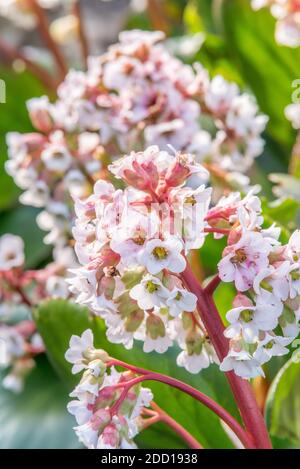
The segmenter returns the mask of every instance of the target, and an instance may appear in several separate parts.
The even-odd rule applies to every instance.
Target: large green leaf
[[[67,392],[66,388],[54,373],[45,358],[38,359],[38,365],[27,380],[24,391],[20,394],[14,394],[1,388],[0,391],[0,449],[13,449],[64,448],[68,449],[80,447],[78,441],[72,429],[74,425],[74,419],[68,413],[66,409],[67,400]]]
[[[275,441],[279,447],[285,447],[295,445],[300,446],[300,352],[295,352],[292,357],[281,369],[276,376],[269,391],[266,407],[266,416],[271,435],[275,437]]]
[[[268,131],[277,143],[281,145],[283,158],[288,158],[296,135],[284,115],[284,108],[291,102],[292,82],[299,74],[300,48],[294,49],[278,45],[274,38],[274,29],[275,21],[267,8],[259,11],[253,11],[248,0],[223,0],[224,33],[232,59],[240,71],[246,83],[250,86],[256,97],[262,111],[270,117]]]
[[[121,346],[112,344],[107,341],[103,322],[98,318],[92,317],[85,308],[74,305],[63,300],[53,300],[44,303],[38,309],[35,314],[37,325],[45,343],[50,360],[61,376],[72,386],[78,381],[78,377],[70,375],[70,365],[64,360],[64,354],[68,346],[69,340],[72,334],[81,334],[86,328],[91,328],[94,333],[96,345],[108,351],[110,355],[141,367],[157,371],[175,377],[192,385],[213,398],[235,415],[238,414],[225,378],[215,365],[197,375],[191,375],[183,369],[176,366],[176,350],[171,350],[168,354],[159,355],[154,353],[145,354],[137,343],[132,350],[126,350]],[[206,447],[227,448],[232,446],[217,417],[203,406],[186,395],[163,384],[149,382],[149,386],[153,390],[156,402],[190,431]],[[139,440],[141,446],[154,448],[179,447],[184,445],[177,439],[170,439],[164,429],[164,437],[157,433],[157,427],[142,433]]]

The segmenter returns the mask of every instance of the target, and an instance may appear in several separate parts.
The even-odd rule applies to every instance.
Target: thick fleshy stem
[[[262,415],[259,409],[250,385],[248,381],[241,378],[231,371],[226,373],[229,383],[231,387],[246,429],[253,440],[254,444],[257,449],[268,449],[272,448],[267,429]],[[188,262],[185,271],[181,274],[184,281],[189,290],[197,296],[199,313],[218,356],[221,362],[226,357],[229,347],[228,341],[224,335],[224,326],[211,295],[204,290],[197,280]]]
[[[189,385],[183,382],[169,376],[151,371],[128,364],[125,362],[115,359],[111,359],[106,365],[107,367],[112,366],[120,366],[133,372],[142,375],[133,379],[125,384],[125,389],[133,386],[144,381],[157,381],[168,385],[180,390],[194,398],[210,409],[217,415],[230,427],[240,440],[245,447],[252,450],[254,447],[252,440],[247,433],[241,426],[223,407],[201,392]],[[119,402],[118,400],[114,408],[114,412],[119,406]],[[126,392],[122,393],[122,399],[126,394]]]
[[[206,286],[204,289],[205,293],[208,295],[212,295],[217,288],[220,283],[221,283],[221,279],[220,279],[219,275],[215,275]]]

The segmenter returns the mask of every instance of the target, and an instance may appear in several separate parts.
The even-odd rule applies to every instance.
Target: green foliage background
[[[249,0],[166,0],[161,2],[169,22],[168,31],[170,42],[178,51],[183,36],[204,33],[203,46],[191,56],[181,57],[188,62],[200,61],[214,75],[220,73],[226,78],[237,82],[241,88],[254,93],[262,111],[270,117],[264,137],[266,144],[263,154],[257,161],[252,171],[252,181],[262,185],[267,223],[277,222],[283,229],[283,238],[287,239],[290,231],[299,225],[299,211],[300,189],[299,174],[287,174],[292,150],[296,135],[284,115],[284,109],[291,101],[292,81],[300,77],[300,50],[279,46],[274,42],[274,20],[267,9],[252,12]],[[97,344],[113,355],[129,362],[174,376],[189,383],[212,397],[239,418],[238,413],[224,377],[215,365],[197,375],[190,375],[175,365],[176,349],[162,356],[146,354],[138,347],[130,351],[107,342],[102,322],[91,318],[87,310],[61,301],[52,301],[40,305],[34,317],[48,350],[47,356],[39,359],[36,368],[28,380],[23,394],[17,396],[0,389],[0,448],[73,448],[80,446],[72,430],[75,421],[66,411],[67,394],[76,380],[70,373],[70,368],[63,357],[71,335],[80,333],[88,327],[93,328]],[[49,260],[50,250],[42,242],[43,234],[37,227],[35,221],[37,210],[21,206],[18,202],[19,191],[12,180],[4,171],[4,163],[7,158],[5,136],[8,131],[31,131],[25,103],[27,99],[44,94],[44,90],[35,78],[27,73],[18,74],[1,65],[0,76],[7,84],[7,103],[0,106],[0,235],[7,232],[21,235],[25,241],[28,268],[37,268]],[[269,383],[273,380],[267,402],[266,416],[274,447],[300,447],[300,367],[298,361],[285,359],[275,359],[265,370]],[[193,433],[206,448],[231,448],[233,445],[218,419],[208,410],[181,393],[158,384],[150,383],[158,404],[167,410]],[[142,433],[138,439],[139,446],[149,448],[180,448],[184,445],[172,431],[160,424]],[[222,248],[222,242],[217,246],[210,237],[199,254],[206,276],[212,275]],[[222,285],[215,298],[223,318],[231,305],[233,294],[231,286]],[[268,178],[270,173],[281,173],[276,176],[287,199],[279,203],[272,202],[271,182]],[[133,16],[129,19],[128,27],[150,29],[153,25],[147,13]]]

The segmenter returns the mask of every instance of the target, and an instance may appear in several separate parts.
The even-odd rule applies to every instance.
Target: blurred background
[[[285,115],[285,108],[292,102],[293,82],[300,77],[300,48],[290,48],[276,43],[274,33],[276,21],[267,7],[254,12],[248,0],[80,0],[79,6],[86,37],[86,48],[92,56],[103,53],[109,45],[117,41],[119,32],[127,29],[162,30],[165,34],[167,47],[186,63],[201,62],[213,76],[219,74],[255,96],[261,111],[270,118],[263,136],[266,143],[263,153],[256,161],[251,171],[251,182],[261,184],[267,218],[280,224],[286,234],[299,225],[300,180],[299,147],[295,146],[297,133]],[[38,209],[20,205],[18,199],[20,191],[4,170],[7,153],[5,136],[8,131],[28,132],[32,129],[25,104],[28,99],[46,94],[55,99],[55,86],[59,78],[45,37],[27,14],[22,14],[17,20],[1,13],[1,6],[6,0],[0,0],[0,71],[0,79],[6,83],[6,102],[0,105],[0,235],[8,232],[21,235],[25,242],[27,268],[39,268],[50,260],[51,248],[42,242],[44,234],[38,228],[35,221]],[[5,423],[4,447],[75,447],[78,443],[70,430],[71,420],[60,413],[66,402],[55,402],[50,396],[66,393],[54,377],[46,389],[41,386],[51,372],[44,363],[43,370],[30,381],[21,399],[6,393],[0,399],[0,427]],[[74,11],[70,2],[47,10],[48,32],[66,58],[70,68],[85,69],[84,52],[79,45],[78,10]],[[287,415],[288,423],[284,429],[274,431],[274,441],[278,447],[300,446],[300,430],[296,423],[300,411],[297,407]],[[209,237],[201,253],[201,263],[206,275],[211,275],[222,250],[222,242],[217,249]],[[255,383],[258,401],[264,407],[268,385],[287,358],[276,358],[267,369],[267,380]],[[211,394],[222,392],[223,381],[206,369],[201,377],[202,386]],[[233,293],[227,285],[226,290],[219,288],[217,302],[223,316],[231,305]],[[23,433],[16,435],[16,428],[29,422],[31,429],[35,428],[34,438],[29,441]],[[180,444],[166,434],[162,447],[175,447]],[[14,408],[14,415],[20,414],[22,419],[17,421],[5,410],[10,406]],[[220,436],[220,447],[231,447],[227,440]],[[44,432],[35,432],[42,418]],[[39,389],[36,401],[32,402],[33,389]],[[300,396],[298,392],[294,402],[299,407]],[[56,434],[57,422],[60,422],[61,432]],[[43,413],[49,403],[48,418]],[[223,396],[229,407],[231,398]],[[280,201],[274,202],[274,190]],[[151,435],[146,442],[151,448]],[[213,445],[208,436],[207,446]]]

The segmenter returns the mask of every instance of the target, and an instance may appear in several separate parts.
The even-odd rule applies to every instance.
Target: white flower
[[[147,334],[145,339],[144,341],[143,350],[145,353],[149,353],[153,351],[154,351],[161,354],[165,353],[168,349],[168,348],[172,346],[173,342],[167,334],[163,336],[157,336],[159,337],[153,339],[150,335]]]
[[[258,296],[256,306],[245,305],[231,309],[226,315],[227,320],[232,324],[225,330],[224,335],[228,338],[233,338],[238,337],[241,333],[246,343],[255,343],[258,339],[260,331],[268,331],[273,329],[277,326],[279,317],[282,311],[283,307],[282,303],[277,301],[274,305],[269,302],[265,296],[262,301]],[[274,300],[271,295],[271,300]]]
[[[73,335],[70,340],[70,347],[65,354],[66,360],[75,365],[72,368],[72,373],[75,374],[79,372],[88,367],[88,362],[85,355],[87,352],[95,350],[93,343],[93,335],[92,330],[88,329],[80,336]]]
[[[70,168],[72,161],[72,156],[69,151],[66,147],[63,142],[59,141],[58,136],[53,137],[53,141],[48,144],[43,151],[41,155],[41,158],[44,162],[47,168],[52,171],[64,172]]]
[[[259,341],[258,346],[256,350],[252,356],[261,364],[263,364],[270,360],[274,356],[281,356],[289,353],[289,349],[286,346],[290,344],[293,339],[289,337],[285,337],[277,336],[273,334],[266,333],[264,340]]]
[[[295,230],[297,231],[294,231],[290,238],[286,248],[287,252],[288,255],[293,262],[298,262],[300,259],[300,230]]]
[[[205,102],[208,107],[213,111],[217,113],[225,113],[229,107],[231,103],[232,99],[238,95],[238,88],[236,84],[227,82],[222,76],[218,75],[212,79],[209,87],[205,96]]]
[[[184,311],[189,312],[193,312],[196,308],[197,298],[194,294],[187,291],[183,289],[174,288],[170,293],[166,302],[170,313],[173,317],[177,317],[181,313]]]
[[[70,414],[74,415],[78,425],[82,425],[87,423],[92,415],[93,413],[88,407],[88,403],[82,400],[73,400],[68,403],[67,408]]]
[[[246,379],[253,378],[257,376],[264,376],[264,373],[260,365],[259,361],[253,358],[247,351],[243,350],[237,351],[231,349],[226,357],[225,357],[220,365],[220,369],[225,372],[233,370],[235,374],[241,377]]]
[[[171,237],[164,241],[157,239],[148,240],[143,250],[138,257],[141,264],[145,266],[150,273],[154,275],[160,272],[164,269],[168,269],[169,271],[177,273],[181,272],[185,269],[186,263],[185,259],[181,254],[182,248],[182,244],[180,240]]]
[[[42,207],[46,205],[49,199],[50,193],[48,185],[42,180],[39,180],[34,183],[33,187],[30,187],[27,191],[22,194],[19,199],[22,204],[26,205],[30,205],[36,207]]]
[[[183,367],[189,372],[193,374],[197,374],[203,369],[207,368],[211,364],[211,360],[209,355],[205,347],[203,346],[200,354],[193,353],[195,354],[190,354],[185,350],[181,352],[178,356],[176,361],[178,366]]]
[[[224,251],[222,258],[218,265],[220,278],[225,282],[229,282],[234,281],[238,291],[245,291],[252,287],[254,279],[258,272],[269,265],[269,261],[268,256],[271,251],[272,247],[259,232],[244,232],[239,240],[236,244],[227,246]]]
[[[0,239],[0,270],[8,270],[15,267],[19,267],[23,265],[25,260],[24,253],[24,243],[22,239],[18,236],[11,234],[4,234]]]
[[[84,444],[88,449],[95,449],[97,448],[98,440],[98,431],[93,429],[92,425],[90,421],[76,427],[74,427],[74,430],[80,442]]]
[[[129,294],[131,298],[137,301],[138,305],[141,309],[146,310],[156,307],[164,306],[167,299],[169,295],[169,290],[164,287],[162,283],[158,278],[148,274],[142,278],[141,283],[135,286],[131,289]]]
[[[47,279],[46,286],[46,290],[49,296],[55,298],[67,298],[69,294],[68,284],[67,284],[65,279],[64,277],[56,276],[52,276]]]
[[[132,411],[130,417],[130,419],[134,419],[140,416],[141,411],[143,407],[149,407],[150,404],[153,399],[153,395],[152,391],[148,388],[141,387],[133,410]]]
[[[17,394],[21,393],[24,387],[24,378],[21,376],[14,373],[8,373],[4,378],[2,382],[2,387]]]
[[[292,103],[294,104],[289,104],[285,109],[285,114],[288,120],[289,119],[290,120],[294,129],[300,129],[300,103]]]
[[[11,365],[15,358],[18,358],[23,356],[25,352],[25,343],[24,339],[20,333],[12,326],[1,325],[0,330],[0,344],[1,350],[0,365],[4,367]]]

